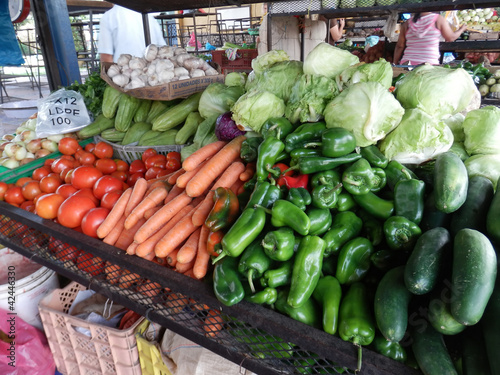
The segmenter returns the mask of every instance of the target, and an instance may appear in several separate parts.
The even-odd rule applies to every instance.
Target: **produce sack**
[[[18,316],[13,315],[9,315],[7,311],[0,309],[0,350],[2,354],[0,362],[0,373],[12,375],[41,375],[54,374],[56,368],[54,360],[45,336],[41,331],[27,323]]]
[[[404,109],[391,93],[378,82],[361,82],[350,86],[336,97],[327,105],[323,114],[328,128],[337,127],[342,127],[351,131],[355,136],[357,146],[365,147],[376,143],[383,138],[399,124],[404,114]]]
[[[360,62],[358,57],[345,50],[335,47],[327,43],[323,42],[317,45],[306,57],[304,61],[304,67],[303,65],[304,74],[310,74],[323,75],[330,78],[334,78],[350,66]]]
[[[244,92],[244,88],[241,86],[227,86],[224,84],[216,82],[212,83],[205,89],[201,95],[198,108],[199,113],[204,119],[214,115],[220,115],[230,110],[230,109],[238,99]]]
[[[361,63],[351,66],[346,69],[337,77],[337,81],[340,92],[347,87],[359,82],[377,82],[387,89],[391,88],[393,76],[393,70],[391,64],[381,57],[379,60],[372,63]]]
[[[463,68],[452,69],[424,64],[414,69],[403,78],[396,83],[395,95],[398,100],[405,109],[417,108],[436,118],[444,118],[455,114],[467,108],[477,90],[475,85],[470,75]]]
[[[285,115],[291,123],[306,122],[317,122],[323,118],[323,112],[328,102],[332,100],[339,93],[335,81],[324,76],[303,74],[293,87],[290,97],[285,110]]]
[[[287,102],[290,96],[293,87],[303,72],[303,66],[302,62],[293,60],[294,61],[287,61],[279,62],[259,73],[256,72],[253,80],[248,80],[245,88],[247,91],[254,90],[267,91],[272,93]]]
[[[493,106],[487,106],[485,107],[468,112],[463,123],[464,141],[465,150],[471,155],[480,154],[500,154],[500,108]]]
[[[441,153],[448,151],[453,143],[453,134],[450,128],[444,122],[435,119],[419,109],[411,109],[406,111],[399,125],[381,141],[379,147],[388,159],[395,160],[403,164],[419,164],[429,160]]]

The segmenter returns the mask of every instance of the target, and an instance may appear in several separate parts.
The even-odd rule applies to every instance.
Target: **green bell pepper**
[[[286,261],[292,258],[294,254],[295,237],[294,232],[291,228],[285,226],[272,231],[267,232],[262,242],[262,246],[266,254],[270,259],[278,261]]]
[[[294,260],[293,258],[281,263],[278,268],[269,270],[264,273],[260,280],[262,287],[267,287],[276,288],[282,286],[288,285],[291,283]]]
[[[385,221],[383,225],[383,230],[387,245],[394,250],[411,250],[416,241],[422,232],[418,225],[402,216],[392,216]]]
[[[350,194],[346,192],[342,192],[338,195],[337,204],[337,208],[336,206],[337,211],[341,212],[348,211],[354,209],[357,205],[356,203]]]
[[[273,117],[265,121],[260,131],[260,132],[264,138],[271,137],[269,136],[282,140],[289,134],[294,130],[294,127],[287,118],[283,117]]]
[[[332,276],[324,276],[319,280],[313,293],[313,298],[323,307],[323,330],[328,333],[333,335],[337,332],[338,324],[338,315],[342,293],[341,286],[337,279]]]
[[[375,177],[373,181],[373,186],[370,191],[375,193],[378,192],[383,189],[386,185],[387,180],[385,172],[382,168],[373,168],[373,170]]]
[[[311,204],[312,200],[311,194],[309,192],[306,188],[300,187],[298,188],[290,188],[286,199],[291,202],[302,210],[304,211],[309,204]]]
[[[306,156],[298,158],[297,162],[294,166],[289,168],[291,170],[299,170],[301,174],[314,174],[314,173],[333,169],[341,165],[352,163],[361,158],[360,154],[352,153],[347,155],[335,158],[322,157],[318,156]]]
[[[339,212],[333,217],[332,226],[322,237],[326,244],[325,257],[328,257],[339,252],[342,246],[350,240],[356,238],[359,234],[363,226],[363,221],[352,211]]]
[[[386,340],[383,336],[377,335],[374,339],[372,343],[374,350],[380,354],[397,361],[404,363],[407,357],[406,351],[399,342],[392,341]]]
[[[237,197],[231,189],[222,187],[215,188],[214,197],[214,205],[205,221],[205,225],[213,232],[223,229],[232,225],[238,216],[239,214],[239,202]]]
[[[413,179],[418,179],[416,175],[410,170],[404,166],[400,163],[392,159],[388,164],[386,168],[384,169],[386,173],[387,179],[387,185],[392,191],[398,181],[408,179],[408,172]]]
[[[320,311],[315,300],[311,298],[306,300],[300,307],[294,308],[287,303],[289,291],[287,290],[282,290],[278,292],[278,297],[275,305],[274,305],[277,311],[295,320],[316,328],[321,329],[321,322],[319,312]]]
[[[306,144],[321,139],[322,132],[326,130],[326,126],[325,122],[318,122],[316,123],[307,123],[303,124],[298,127],[291,133],[286,136],[285,141],[285,148],[288,153],[297,148],[302,148]]]
[[[358,347],[358,361],[357,372],[361,371],[362,363],[362,345],[367,345],[371,344],[375,336],[375,323],[371,311],[366,286],[360,282],[356,282],[350,286],[341,302],[339,313],[339,336],[345,341],[349,341]]]
[[[250,295],[245,295],[245,300],[249,301],[250,302],[262,305],[265,304],[271,305],[275,303],[277,299],[277,295],[278,295],[277,289],[269,287],[266,287],[266,288],[260,291],[254,293]]]
[[[321,142],[314,142],[306,144],[305,147],[315,147],[319,146],[323,156],[328,157],[338,157],[346,155],[352,152],[356,149],[356,140],[352,132],[346,129],[339,127],[332,128],[329,128],[323,131],[321,135]]]
[[[406,180],[401,180],[397,182],[394,188],[394,203],[395,215],[405,217],[416,224],[420,223],[423,217],[425,201],[424,198],[426,184],[420,180],[410,178]],[[409,173],[407,177],[410,177]]]
[[[233,335],[238,342],[248,345],[248,350],[250,354],[262,359],[270,358],[281,359],[292,358],[294,351],[294,344],[286,342],[279,337],[265,333],[257,329],[237,326],[228,330],[231,335]]]
[[[253,282],[253,280],[261,277],[265,271],[269,269],[272,264],[272,260],[267,256],[261,244],[262,238],[260,236],[252,242],[243,252],[238,263],[238,270],[242,275],[246,276],[252,293],[255,293],[255,288]]]
[[[368,193],[372,189],[374,185],[375,175],[369,163],[365,158],[361,158],[349,166],[343,173],[342,178],[342,182],[344,187],[350,194],[355,195],[362,195]]]
[[[376,268],[381,270],[386,271],[399,265],[399,253],[385,249],[382,249],[375,252],[371,255],[370,259],[372,263]]]
[[[330,256],[331,257],[324,257],[323,261],[322,270],[323,275],[326,276],[326,275],[335,276],[336,272],[337,264],[337,257],[333,256],[334,257]]]
[[[282,191],[278,186],[274,185],[267,181],[260,181],[255,184],[254,189],[247,203],[246,208],[252,208],[256,205],[262,206],[266,208],[272,207],[273,203],[282,197]]]
[[[263,181],[267,180],[270,170],[275,163],[277,158],[285,148],[285,144],[280,140],[274,137],[269,136],[260,144],[258,150],[258,154],[256,164],[256,170],[255,174],[258,181]]]
[[[383,222],[374,217],[365,210],[358,210],[357,212],[363,223],[363,227],[361,231],[361,235],[366,238],[370,240],[373,246],[377,246],[382,242],[384,238],[383,229]]]
[[[261,208],[265,212],[271,215],[271,224],[275,227],[281,227],[288,226],[296,232],[304,236],[308,234],[311,225],[310,220],[306,213],[292,203],[286,200],[280,199],[273,204],[272,209]]]
[[[254,162],[257,160],[258,150],[259,145],[262,143],[263,139],[262,137],[247,137],[243,142],[241,146],[240,155],[241,158],[245,163]]]
[[[309,235],[318,236],[323,234],[328,231],[332,224],[333,219],[330,210],[326,208],[309,207],[306,211],[306,214],[309,216],[311,224],[309,231]]]
[[[292,276],[292,279],[287,302],[292,308],[297,308],[303,305],[311,296],[317,284],[321,274],[323,256],[325,249],[325,243],[319,236],[306,236],[300,242],[295,259]]]
[[[335,186],[331,185],[322,185],[314,187],[311,194],[312,198],[312,205],[318,208],[328,208],[326,209],[334,208],[337,203],[338,198],[338,194],[342,187],[342,183]]]
[[[245,297],[245,293],[238,269],[238,258],[227,257],[226,258],[216,263],[213,273],[213,287],[215,295],[220,302],[227,306],[231,306],[240,302]]]
[[[256,207],[258,208],[248,208],[244,210],[236,221],[224,236],[221,242],[222,248],[221,254],[213,260],[213,264],[217,262],[221,259],[228,255],[232,257],[237,257],[257,238],[264,228],[266,221],[266,213],[264,208]]]
[[[347,242],[341,249],[338,258],[336,277],[341,284],[351,284],[360,281],[367,274],[371,264],[370,258],[374,250],[372,243],[366,238],[362,237],[358,237]]]
[[[321,152],[319,150],[310,148],[297,148],[292,150],[289,154],[290,158],[294,161],[295,161],[299,158],[307,156],[321,156]]]
[[[385,220],[393,215],[394,209],[394,205],[393,201],[383,199],[378,196],[372,192],[368,192],[368,193],[360,195],[352,195],[353,199],[359,206],[368,212],[368,213],[376,218]]]
[[[336,186],[341,184],[341,177],[339,172],[335,170],[327,170],[321,172],[315,173],[311,178],[310,183],[313,188],[319,186],[325,185],[330,186]]]
[[[361,147],[360,149],[360,153],[362,157],[368,161],[373,168],[377,167],[382,169],[386,168],[389,162],[387,158],[380,150],[376,145],[369,145],[371,146]]]

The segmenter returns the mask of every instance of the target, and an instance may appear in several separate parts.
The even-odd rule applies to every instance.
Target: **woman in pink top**
[[[448,42],[455,41],[465,30],[467,26],[463,24],[457,31],[453,31],[448,21],[441,15],[429,12],[416,13],[407,23],[404,23],[401,27],[399,38],[394,51],[394,64],[416,65],[424,63],[429,63],[438,66],[440,57],[439,44],[441,35]]]

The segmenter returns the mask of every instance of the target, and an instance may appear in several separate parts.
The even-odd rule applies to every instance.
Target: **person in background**
[[[118,57],[122,54],[128,54],[135,56],[142,57],[146,48],[144,31],[142,17],[141,13],[116,5],[114,5],[111,9],[105,12],[101,18],[100,23],[100,30],[98,40],[98,48],[101,62],[117,62]],[[166,45],[161,28],[156,19],[152,15],[148,14],[151,42],[153,44],[160,45]]]
[[[343,37],[343,32],[345,24],[345,20],[344,18],[340,18],[338,19],[334,18],[330,20],[330,43],[333,44]]]
[[[418,65],[424,63],[428,63],[434,65],[439,65],[440,56],[439,45],[441,36],[448,42],[454,41],[465,31],[467,26],[463,24],[458,30],[453,31],[449,23],[444,17],[439,14],[428,12],[418,12],[407,22],[402,24],[398,40],[395,48],[393,60],[395,64],[412,65]]]

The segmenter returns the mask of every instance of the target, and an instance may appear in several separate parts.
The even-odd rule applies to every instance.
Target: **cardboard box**
[[[469,35],[469,40],[498,40],[499,38],[499,33],[497,32],[485,32],[481,33],[471,32]]]
[[[101,78],[114,88],[129,95],[140,99],[161,100],[171,100],[179,98],[185,98],[197,92],[203,91],[209,85],[214,82],[224,83],[224,74],[200,77],[172,82],[163,85],[155,86],[148,86],[141,88],[126,90],[116,85],[106,73],[108,68],[113,64],[111,63],[103,63],[101,66]],[[221,72],[220,66],[216,66],[217,72]]]

